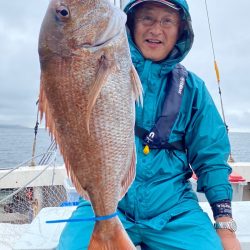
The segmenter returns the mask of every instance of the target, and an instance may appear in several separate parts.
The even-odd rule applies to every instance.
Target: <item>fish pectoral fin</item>
[[[98,71],[97,72],[95,81],[89,93],[88,100],[87,110],[86,117],[86,125],[88,134],[90,134],[89,128],[90,118],[91,113],[98,97],[100,93],[102,88],[106,82],[106,81],[108,77],[112,71],[113,65],[114,67],[114,63],[112,60],[106,59],[108,58],[104,55],[102,55],[99,62],[100,62]]]
[[[121,183],[122,188],[121,193],[119,198],[122,199],[124,195],[125,195],[133,181],[134,181],[135,175],[136,158],[135,145],[132,153],[132,157],[129,169]]]
[[[131,77],[133,90],[136,102],[141,104],[142,107],[143,105],[143,90],[141,82],[137,72],[133,64],[132,63],[131,73]]]
[[[88,250],[136,250],[136,248],[129,237],[127,233],[123,227],[118,217],[114,217],[116,218],[111,219],[108,221],[102,221],[98,222],[95,224],[93,233],[88,248]]]

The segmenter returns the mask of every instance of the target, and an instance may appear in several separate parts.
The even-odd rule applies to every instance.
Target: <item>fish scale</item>
[[[41,78],[39,102],[40,115],[45,114],[46,126],[57,142],[65,162],[68,174],[80,195],[90,200],[96,217],[111,215],[115,213],[120,199],[124,196],[134,179],[136,159],[135,152],[134,135],[135,111],[134,102],[142,97],[141,83],[133,65],[132,65],[125,28],[126,17],[124,13],[109,2],[104,0],[79,1],[69,0],[51,0],[41,28],[39,40],[39,51],[41,70]],[[110,219],[96,222],[89,246],[89,250],[98,249],[113,249],[126,250],[135,249],[117,216]]]

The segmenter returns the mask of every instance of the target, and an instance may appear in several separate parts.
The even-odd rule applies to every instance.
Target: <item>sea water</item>
[[[31,158],[34,141],[34,129],[30,128],[16,127],[0,127],[0,168],[10,168],[14,167],[23,162]],[[229,136],[231,144],[232,156],[235,161],[246,162],[250,162],[250,133],[241,133],[231,132]],[[51,143],[51,138],[46,130],[40,128],[37,133],[35,147],[35,156],[46,152]],[[56,164],[58,165],[62,165],[63,161],[58,150]],[[38,160],[35,159],[36,164]]]
[[[37,156],[42,154],[46,152],[51,144],[52,143],[52,139],[48,133],[45,129],[38,129],[35,141],[35,136],[34,129],[30,128],[18,127],[0,127],[0,169],[7,168],[11,168],[16,166],[32,158],[33,149],[33,145],[35,146],[35,150],[34,155]],[[57,149],[57,158],[56,165],[62,165],[63,163],[62,157],[60,155]],[[42,156],[34,159],[35,164],[38,164]]]

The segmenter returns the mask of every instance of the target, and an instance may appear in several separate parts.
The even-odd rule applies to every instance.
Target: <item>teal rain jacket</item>
[[[197,198],[191,187],[189,179],[192,174],[191,167],[198,177],[197,191],[205,193],[210,204],[226,199],[232,199],[232,189],[228,177],[231,172],[231,168],[227,163],[230,147],[226,128],[203,81],[193,73],[189,71],[179,114],[170,135],[170,141],[177,141],[184,138],[187,152],[162,150],[151,150],[147,156],[143,152],[142,140],[136,137],[137,158],[136,179],[123,199],[119,202],[119,208],[125,215],[133,221],[160,230],[171,217],[192,209],[198,208]],[[192,47],[193,39],[193,34],[188,6],[185,0],[171,0],[182,8],[182,17],[186,22],[186,27],[172,52],[167,59],[160,62],[154,62],[144,58],[134,43],[128,29],[128,35],[132,58],[134,64],[142,82],[144,93],[144,107],[136,106],[136,122],[139,126],[149,130],[153,127],[157,117],[161,114],[161,108],[164,102],[165,90],[168,86],[169,74],[176,64],[181,62]],[[128,9],[134,1],[130,1],[125,10],[129,17],[134,16]]]

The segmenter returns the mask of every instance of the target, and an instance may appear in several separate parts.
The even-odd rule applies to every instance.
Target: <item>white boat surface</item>
[[[0,199],[0,249],[3,250],[35,250],[42,249],[46,250],[55,249],[62,230],[65,223],[56,224],[52,225],[44,223],[47,220],[59,218],[68,218],[76,206],[59,207],[64,202],[74,203],[78,198],[77,194],[74,188],[68,181],[64,165],[56,166],[50,164],[41,166],[22,166],[14,170],[0,170],[0,194],[4,194],[10,197],[6,200]],[[234,190],[236,194],[233,204],[234,217],[238,224],[238,228],[237,235],[241,243],[242,249],[250,249],[250,232],[247,227],[250,223],[250,217],[248,216],[250,209],[250,193],[249,189],[250,177],[250,163],[230,163],[234,171],[243,176],[244,174],[244,180],[233,184]],[[207,202],[200,202],[201,206],[209,215],[212,221],[211,210]],[[31,192],[32,198],[30,201],[26,196]],[[200,194],[198,194],[200,201],[204,201]],[[13,193],[7,195],[11,191]],[[9,204],[13,204],[12,208]]]

